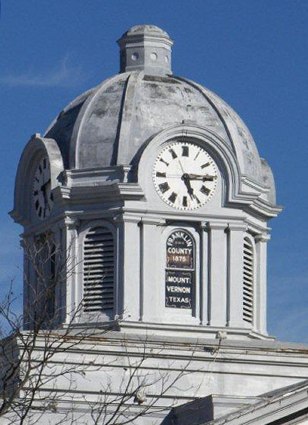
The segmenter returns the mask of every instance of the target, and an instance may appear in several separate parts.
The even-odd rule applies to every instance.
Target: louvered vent
[[[254,292],[253,294],[254,288],[254,256],[253,247],[251,242],[248,238],[244,238],[244,262],[243,285],[243,318],[246,322],[253,323],[253,304]]]
[[[89,312],[101,312],[107,310],[113,309],[114,303],[114,241],[112,233],[109,229],[102,227],[97,227],[89,230],[85,238],[84,245],[84,264],[83,268],[84,276],[84,311]]]

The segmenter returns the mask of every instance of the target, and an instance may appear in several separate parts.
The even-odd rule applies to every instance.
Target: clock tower
[[[171,65],[172,41],[167,33],[156,26],[142,25],[133,27],[120,38],[120,73],[82,94],[61,111],[43,136],[35,134],[26,145],[19,164],[16,180],[15,201],[12,217],[24,227],[22,242],[25,252],[25,323],[29,328],[39,316],[50,326],[57,328],[72,322],[77,326],[108,325],[116,324],[126,332],[172,336],[214,337],[223,332],[231,339],[267,339],[266,320],[266,249],[269,238],[268,220],[280,213],[275,198],[275,185],[270,167],[260,155],[248,129],[232,108],[211,91],[192,81],[172,74]]]

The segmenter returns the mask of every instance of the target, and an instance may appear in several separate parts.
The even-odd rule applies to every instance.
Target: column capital
[[[166,220],[159,217],[151,216],[146,216],[141,218],[141,223],[145,224],[150,225],[162,226],[166,224]]]
[[[60,227],[66,227],[70,230],[73,230],[77,228],[80,224],[80,220],[76,217],[70,217],[66,216],[63,221],[63,225],[60,224]]]
[[[270,240],[270,235],[268,234],[257,234],[255,237],[256,242],[266,242]]]
[[[122,213],[113,217],[114,222],[119,223],[136,223],[138,224],[141,220],[141,216],[128,213]]]
[[[248,227],[246,223],[240,222],[232,222],[228,224],[228,230],[231,231],[239,231],[246,232]]]
[[[128,181],[128,175],[131,169],[131,165],[124,165],[122,166],[123,176],[123,183],[127,183]]]
[[[202,230],[207,231],[208,231],[209,227],[208,226],[208,222],[206,221],[201,221],[199,225]]]
[[[226,230],[228,228],[228,224],[225,222],[213,220],[212,220],[208,222],[207,223],[207,228],[210,230]]]

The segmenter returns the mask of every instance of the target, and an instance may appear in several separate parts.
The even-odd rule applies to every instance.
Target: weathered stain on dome
[[[46,137],[55,139],[58,143],[63,159],[64,165],[66,168],[70,168],[70,163],[69,159],[70,157],[71,141],[75,123],[79,115],[81,109],[87,99],[94,90],[94,89],[88,91],[80,96],[72,102],[63,110],[62,110],[58,116],[46,131]]]
[[[242,173],[255,180],[262,183],[262,173],[260,157],[256,145],[252,136],[247,127],[235,111],[223,100],[214,93],[207,90],[208,95],[220,112],[221,116],[229,130],[233,146],[240,162],[243,166]]]
[[[188,122],[208,128],[213,131],[227,144],[233,149],[243,167],[243,173],[257,180],[261,181],[261,166],[258,152],[250,132],[235,112],[221,98],[203,87],[201,92],[189,84],[191,82],[175,77],[149,77],[140,72],[134,72],[138,77],[133,88],[133,92],[126,92],[126,86],[134,73],[126,73],[112,78],[107,83],[103,83],[89,93],[87,97],[78,104],[64,111],[45,135],[56,139],[65,157],[65,163],[68,167],[89,168],[108,166],[118,164],[117,154],[120,130],[122,125],[123,114],[130,119],[130,128],[125,135],[126,143],[130,145],[125,158],[121,158],[121,163],[129,164],[140,147],[151,137],[161,131],[173,125]],[[70,144],[78,146],[76,153],[75,164],[70,163]],[[74,125],[79,126],[75,141],[73,135]]]
[[[184,123],[190,123],[210,130],[232,149],[238,161],[242,174],[261,184],[265,184],[265,176],[270,185],[274,184],[261,160],[253,138],[245,124],[231,107],[214,93],[192,81],[171,75],[171,50],[172,42],[166,32],[153,25],[138,25],[126,32],[119,41],[121,48],[121,55],[126,54],[125,64],[120,73],[80,96],[63,110],[47,131],[45,136],[54,138],[59,145],[66,168],[98,168],[114,165],[127,165],[131,163],[142,146],[155,135],[171,126]],[[150,62],[153,51],[162,56],[162,62]],[[133,60],[137,47],[142,60],[138,62]],[[169,60],[164,63],[164,58]]]
[[[66,164],[71,168],[75,166],[79,168],[94,168],[119,164],[116,154],[124,118],[130,120],[129,128],[122,137],[124,137],[128,146],[126,158],[121,158],[121,164],[129,164],[141,146],[153,135],[175,124],[180,124],[185,121],[209,128],[216,132],[227,144],[231,145],[227,132],[217,113],[201,92],[196,90],[187,83],[172,77],[163,79],[159,77],[149,79],[141,73],[133,73],[139,77],[132,88],[134,93],[127,91],[126,86],[134,74],[128,73],[113,78],[97,87],[87,98],[87,102],[83,101],[76,107],[67,110],[60,115],[46,136],[55,138],[58,142],[66,156]],[[76,146],[75,164],[70,163],[68,147],[70,141],[71,147]]]
[[[267,199],[269,200],[272,205],[276,205],[276,194],[274,177],[271,169],[269,165],[265,159],[261,157],[262,177],[263,185],[269,189],[269,191],[267,195]]]

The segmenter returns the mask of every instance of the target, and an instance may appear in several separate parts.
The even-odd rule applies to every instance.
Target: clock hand
[[[179,162],[181,169],[183,173],[181,180],[183,180],[184,183],[187,189],[188,194],[189,194],[192,199],[194,198],[193,189],[191,186],[190,181],[189,175],[186,173],[185,173],[181,162],[179,159]]]
[[[185,172],[182,165],[181,161],[179,159],[179,165],[180,163],[181,170],[183,173],[184,176]]]
[[[163,176],[159,176],[157,177],[168,178],[182,178],[182,174],[169,174],[165,173],[167,174]]]
[[[181,178],[183,181],[187,189],[188,194],[189,194],[192,199],[194,198],[193,188],[191,187],[189,175],[185,173],[184,173]]]
[[[49,179],[48,181],[44,183],[41,187],[41,189],[40,189],[43,194],[44,201],[45,205],[48,203],[49,203],[48,197],[47,195],[49,187],[50,189],[51,180]]]
[[[217,176],[207,175],[209,174],[204,175],[192,174],[188,174],[189,179],[192,180],[197,180],[208,181],[212,181],[217,178]]]

